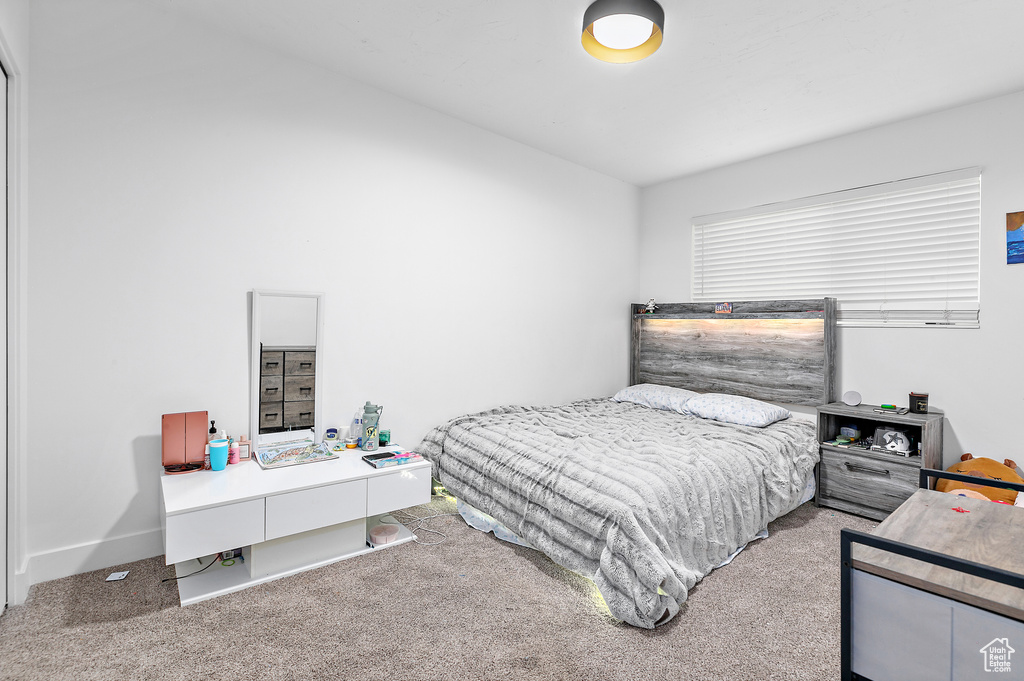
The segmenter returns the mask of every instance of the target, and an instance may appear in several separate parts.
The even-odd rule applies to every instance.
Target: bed
[[[613,616],[638,627],[651,628],[672,620],[695,584],[765,530],[768,523],[805,501],[818,455],[814,424],[762,401],[815,405],[831,401],[834,377],[834,300],[733,302],[729,313],[715,313],[715,304],[666,304],[650,314],[640,305],[631,306],[632,328],[630,386],[614,396],[551,406],[509,406],[455,418],[431,431],[417,450],[434,465],[434,475],[473,517],[491,518],[507,539],[536,548],[564,567],[594,580]]]

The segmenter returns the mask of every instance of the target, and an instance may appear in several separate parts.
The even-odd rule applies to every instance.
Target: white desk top
[[[363,451],[358,449],[341,452],[336,459],[266,470],[252,460],[230,465],[223,471],[202,470],[192,473],[160,476],[165,514],[169,516],[207,508],[342,482],[369,478],[408,470],[428,468],[432,465],[426,460],[418,462],[377,469],[362,461]],[[401,451],[400,446],[381,447],[380,452]]]

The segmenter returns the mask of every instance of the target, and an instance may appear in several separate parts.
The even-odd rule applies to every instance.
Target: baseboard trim
[[[15,606],[23,604],[25,601],[29,592],[30,584],[27,571],[17,572],[13,575],[13,579],[9,582],[8,605]]]
[[[162,532],[160,528],[64,547],[40,553],[30,554],[26,571],[19,575],[19,592],[24,582],[26,596],[28,585],[39,583],[160,555],[164,553]],[[25,599],[16,599],[17,603]]]

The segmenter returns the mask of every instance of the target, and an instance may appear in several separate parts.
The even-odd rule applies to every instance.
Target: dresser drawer
[[[261,376],[260,386],[260,402],[282,402],[284,393],[284,376],[268,376]]]
[[[271,428],[279,428],[284,426],[284,402],[278,402],[276,403],[261,403],[260,408],[260,418],[259,427],[261,430]]]
[[[270,540],[337,524],[365,517],[367,488],[363,479],[266,497],[266,539]]]
[[[316,352],[285,352],[285,376],[312,376],[316,371]]]
[[[285,367],[284,372],[286,376],[303,375],[312,375],[315,373],[316,351],[290,351],[285,353]]]
[[[914,463],[872,458],[855,453],[843,453],[822,449],[819,473],[819,503],[827,505],[830,499],[846,501],[864,508],[890,513],[911,496],[918,486],[919,466]]]
[[[301,401],[297,402],[284,402],[284,427],[312,427],[314,419],[314,409],[312,401]]]
[[[265,499],[260,499],[231,504],[166,517],[165,559],[167,565],[261,542],[265,539],[264,523]]]
[[[264,351],[261,355],[261,375],[282,375],[284,371],[284,351]]]
[[[310,401],[314,400],[314,393],[315,377],[311,375],[309,376],[300,375],[296,376],[288,376],[284,377],[284,399],[287,402],[300,401]]]
[[[430,502],[431,480],[431,466],[418,466],[411,468],[416,464],[408,464],[404,466],[396,466],[394,471],[384,475],[375,476],[368,479],[367,494],[366,515],[371,516]]]

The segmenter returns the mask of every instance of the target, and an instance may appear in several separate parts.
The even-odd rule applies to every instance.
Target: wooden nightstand
[[[840,402],[818,406],[818,436],[821,460],[817,468],[816,504],[880,520],[885,518],[917,490],[920,467],[942,469],[942,437],[943,415],[935,413],[921,414],[876,413],[877,405],[849,406]],[[840,436],[840,428],[848,425],[859,427],[862,438],[873,435],[877,427],[891,427],[906,430],[915,445],[920,442],[920,455],[905,457],[898,454],[844,447],[826,444]]]

